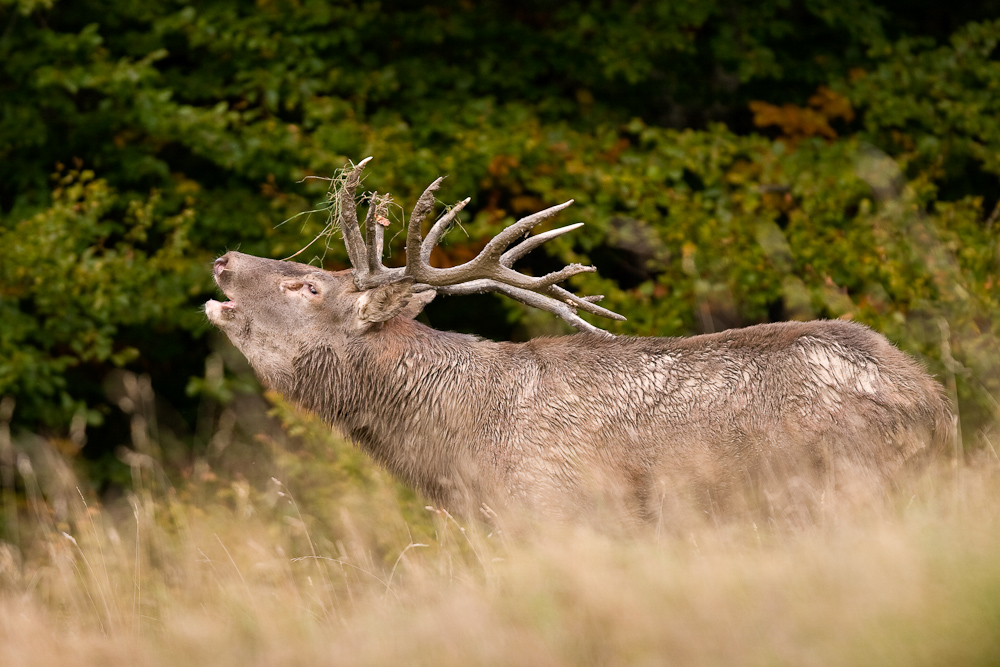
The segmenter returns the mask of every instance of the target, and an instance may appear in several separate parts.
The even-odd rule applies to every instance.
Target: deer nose
[[[224,256],[217,259],[214,263],[214,273],[217,278],[225,269],[228,263],[228,256]]]

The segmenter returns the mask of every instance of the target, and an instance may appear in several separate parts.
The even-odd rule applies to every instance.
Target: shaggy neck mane
[[[433,484],[425,470],[433,457],[424,450],[428,443],[436,443],[435,456],[459,456],[482,416],[468,413],[463,401],[475,390],[474,381],[489,374],[490,360],[497,344],[466,335],[440,332],[411,320],[396,319],[365,335],[337,342],[322,341],[306,350],[295,360],[293,377],[286,393],[300,405],[315,412],[396,473],[425,489]],[[410,448],[412,455],[401,461],[398,454],[390,455],[401,444]]]

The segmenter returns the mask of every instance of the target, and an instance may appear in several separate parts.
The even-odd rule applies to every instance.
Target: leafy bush
[[[74,417],[92,425],[115,413],[101,384],[115,366],[150,374],[160,394],[192,423],[204,382],[190,381],[209,347],[198,305],[213,292],[208,261],[228,248],[274,257],[288,257],[315,237],[326,221],[306,215],[278,225],[321,200],[324,183],[303,176],[328,176],[350,159],[375,155],[364,187],[391,193],[405,206],[437,175],[447,174],[442,200],[473,197],[463,235],[453,231],[434,261],[458,262],[514,217],[574,197],[570,215],[588,226],[524,260],[524,270],[538,272],[569,261],[594,262],[602,273],[580,277],[572,287],[601,294],[630,320],[611,328],[618,333],[677,335],[783,318],[848,317],[865,321],[924,359],[957,396],[966,432],[977,433],[996,417],[998,351],[996,201],[1000,194],[996,116],[996,21],[966,23],[943,45],[946,23],[929,27],[890,4],[772,1],[739,10],[715,3],[582,3],[534,5],[261,3],[255,7],[221,1],[193,5],[0,2],[0,181],[0,393],[16,396],[15,424],[64,432]],[[428,311],[429,320],[504,338],[557,330],[560,325],[505,300],[437,300]],[[299,256],[333,268],[347,263],[336,238]],[[973,3],[949,7],[955,17],[982,19],[989,10]],[[84,452],[99,459],[114,446],[96,437]],[[470,302],[485,311],[474,323],[460,315]]]
[[[21,408],[29,417],[52,423],[81,412],[93,426],[100,422],[101,414],[87,409],[85,387],[68,385],[66,370],[83,365],[100,370],[104,365],[123,366],[139,357],[139,349],[123,344],[118,334],[123,327],[143,326],[150,329],[192,325],[197,317],[189,298],[200,268],[187,238],[194,217],[189,207],[176,211],[165,210],[162,198],[155,192],[143,199],[126,199],[88,171],[71,171],[60,177],[50,207],[0,232],[0,284],[4,285],[0,307],[0,394],[11,393],[22,399]]]

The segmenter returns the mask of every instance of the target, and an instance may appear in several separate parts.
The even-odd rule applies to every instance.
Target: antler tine
[[[424,263],[428,263],[433,249],[437,244],[442,236],[448,229],[458,214],[471,200],[471,198],[467,198],[457,203],[438,220],[434,224],[428,234],[424,239],[421,245],[420,260]]]
[[[595,302],[603,299],[603,295],[595,295],[582,297],[574,294],[556,285],[552,285],[547,292],[555,298],[592,314],[619,321],[626,321],[626,317],[598,305]]]
[[[419,265],[421,253],[421,228],[423,221],[433,208],[435,199],[434,195],[444,178],[440,177],[427,187],[415,205],[408,222],[406,247],[406,271],[408,275],[413,275],[412,270]]]
[[[576,223],[535,235],[526,239],[500,256],[500,265],[510,268],[516,262],[547,241],[551,239],[574,230],[582,226],[585,223]]]
[[[371,199],[365,222],[365,233],[366,237],[365,244],[367,251],[368,268],[371,274],[380,274],[385,268],[382,262],[382,258],[384,243],[384,228],[377,220],[377,208],[376,203],[377,193],[373,193]]]
[[[526,233],[545,220],[555,215],[559,212],[573,204],[574,200],[570,200],[523,218],[502,231],[487,244],[475,261],[482,257],[492,257],[499,256],[512,242]]]
[[[611,334],[591,324],[577,315],[574,308],[570,305],[536,292],[519,288],[514,286],[488,279],[482,279],[454,285],[435,288],[438,293],[448,295],[463,295],[492,292],[501,293],[526,305],[555,314],[578,330],[607,335]],[[611,311],[605,311],[616,319],[624,320],[625,318]]]
[[[358,222],[355,198],[355,193],[365,166],[373,157],[368,157],[358,163],[348,175],[340,194],[339,209],[340,224],[349,258],[354,270],[355,282],[360,284],[368,276],[369,268],[366,259],[365,243],[362,238]]]

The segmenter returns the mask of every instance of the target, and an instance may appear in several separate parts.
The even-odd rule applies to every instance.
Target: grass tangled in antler
[[[315,243],[321,239],[326,238],[323,259],[330,248],[330,239],[336,236],[338,231],[342,232],[340,226],[340,212],[344,204],[345,188],[349,174],[354,169],[352,164],[350,168],[346,167],[335,171],[333,176],[329,177],[310,175],[303,178],[300,183],[306,180],[323,180],[328,182],[328,187],[323,200],[316,204],[315,208],[303,211],[281,222],[278,227],[303,216],[307,219],[303,220],[303,229],[314,214],[326,216],[326,223],[320,232],[308,243],[290,256],[284,258],[283,262],[289,260],[304,252]]]
[[[351,164],[335,171],[331,177],[310,175],[303,178],[300,183],[309,179],[327,181],[328,185],[324,198],[311,209],[296,214],[276,225],[277,227],[304,216],[303,229],[313,215],[325,215],[325,224],[318,234],[310,241],[294,253],[282,259],[289,260],[301,254],[320,240],[324,240],[324,251],[319,260],[325,259],[326,253],[332,249],[333,240],[342,240],[343,234],[341,227],[340,213],[344,206],[352,204],[344,201],[346,194],[346,182],[355,165]],[[366,191],[357,198],[353,205],[360,205],[375,210],[365,217],[365,225],[369,219],[386,228],[405,219],[405,214],[402,208],[395,200],[392,194]],[[457,225],[467,236],[470,236],[456,215],[442,237]],[[448,214],[455,205],[436,200],[443,208],[441,216]],[[386,244],[386,254],[393,240],[399,235],[399,230]]]

